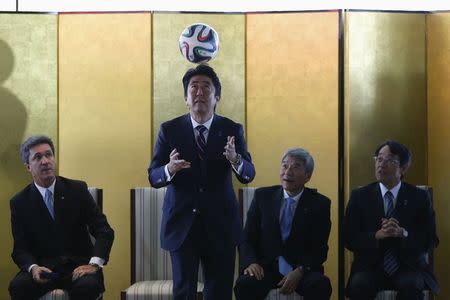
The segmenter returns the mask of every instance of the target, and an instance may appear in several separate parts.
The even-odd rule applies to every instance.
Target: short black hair
[[[53,155],[55,155],[55,148],[53,142],[49,137],[42,135],[35,135],[37,136],[32,136],[27,139],[27,140],[23,142],[20,148],[20,155],[22,160],[24,164],[29,164],[30,149],[34,147],[35,146],[43,144],[48,144],[50,147],[52,151]]]
[[[185,98],[187,95],[187,91],[189,83],[192,77],[199,75],[208,76],[206,77],[210,78],[214,86],[215,90],[215,96],[221,97],[221,84],[218,76],[214,70],[213,68],[206,64],[199,64],[197,67],[188,69],[182,79],[184,90],[184,94]]]
[[[387,145],[389,148],[391,153],[398,156],[400,161],[400,167],[402,167],[406,166],[411,162],[412,156],[412,155],[409,149],[404,145],[396,141],[392,140],[387,140],[377,147],[376,151],[375,152],[375,156],[379,156],[378,155],[381,149],[382,148]]]

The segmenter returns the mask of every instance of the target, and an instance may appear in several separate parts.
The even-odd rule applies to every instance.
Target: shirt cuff
[[[28,271],[30,273],[33,267],[36,266],[37,266],[37,264],[33,264],[29,266]]]
[[[89,262],[89,264],[96,264],[100,267],[103,268],[105,261],[105,260],[99,257],[92,257]]]
[[[172,176],[171,177],[168,169],[168,165],[166,164],[164,168],[165,173],[166,177],[166,181],[169,182],[170,182],[175,175],[175,174]]]
[[[241,175],[241,174],[243,167],[243,161],[241,161],[240,166],[239,164],[238,168],[234,168],[236,167],[232,164],[231,164],[233,169],[237,174]]]

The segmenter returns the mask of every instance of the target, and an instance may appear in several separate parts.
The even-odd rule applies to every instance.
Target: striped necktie
[[[393,248],[388,248],[385,250],[384,257],[383,268],[388,275],[391,276],[397,271],[399,267],[399,263]],[[394,199],[393,194],[389,191],[388,190],[385,194],[385,198],[387,203],[386,216],[386,218],[390,218],[393,216],[394,212],[394,205],[393,201]]]
[[[197,130],[198,134],[196,138],[196,146],[197,154],[200,160],[204,160],[206,156],[206,140],[204,134],[207,129],[204,125],[198,125],[195,129]]]

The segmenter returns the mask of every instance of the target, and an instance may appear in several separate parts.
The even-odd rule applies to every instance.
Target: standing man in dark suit
[[[105,290],[102,269],[108,260],[114,237],[114,232],[89,193],[86,183],[61,177],[55,175],[56,166],[54,145],[51,139],[45,136],[32,136],[21,145],[21,158],[33,178],[33,182],[13,197],[10,202],[12,231],[14,242],[12,257],[20,271],[11,282],[9,288],[10,295],[13,300],[34,300],[56,288],[61,288],[69,291],[70,299],[87,300],[94,300]],[[89,232],[96,238],[95,245],[92,244]]]
[[[239,246],[241,274],[237,280],[235,288],[235,295],[237,300],[263,300],[271,289],[278,287],[283,294],[290,294],[295,292],[303,296],[305,300],[324,300],[329,299],[332,291],[330,282],[323,272],[323,264],[327,257],[328,248],[327,244],[331,226],[330,215],[330,200],[316,191],[303,186],[310,180],[314,167],[314,162],[312,157],[305,149],[295,148],[287,151],[281,162],[280,176],[281,186],[266,187],[257,189],[247,215],[247,219],[244,230],[244,242]]]
[[[374,299],[380,289],[394,289],[398,291],[397,300],[416,300],[423,299],[422,290],[428,287],[437,293],[439,288],[435,278],[428,268],[426,260],[426,253],[437,244],[435,225],[434,212],[427,192],[402,181],[411,161],[411,153],[405,146],[395,141],[386,141],[379,146],[374,153],[376,182],[352,191],[346,211],[344,222],[344,237],[346,248],[353,252],[353,260],[350,277],[347,287],[347,295],[352,300],[363,300]]]
[[[152,161],[148,170],[149,180],[152,186],[157,188],[168,186],[164,203],[161,230],[161,245],[163,249],[170,251],[173,273],[173,289],[174,299],[192,300],[196,298],[198,269],[201,262],[205,279],[204,296],[205,300],[230,300],[232,296],[233,277],[235,258],[235,248],[241,238],[241,227],[238,206],[232,184],[232,172],[242,184],[252,181],[255,175],[255,170],[246,147],[242,125],[214,113],[221,96],[221,85],[217,75],[209,65],[200,64],[195,68],[188,70],[183,78],[185,102],[189,109],[189,113],[164,123],[161,126]]]

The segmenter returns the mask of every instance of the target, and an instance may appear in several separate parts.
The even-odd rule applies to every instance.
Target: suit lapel
[[[188,113],[183,120],[183,123],[180,130],[181,135],[181,139],[179,139],[184,141],[185,147],[182,147],[182,149],[177,149],[178,151],[182,150],[187,152],[185,153],[180,153],[182,158],[192,162],[194,160],[198,159],[196,154],[195,145],[195,138],[194,129],[190,118],[190,114]]]
[[[215,114],[209,130],[208,135],[206,150],[206,156],[209,158],[214,158],[215,154],[216,156],[219,151],[220,155],[223,151],[222,150],[225,145],[223,141],[224,140],[221,123],[222,121],[221,117]],[[216,149],[217,147],[221,149],[220,150]]]
[[[406,206],[408,201],[408,191],[406,190],[406,186],[403,182],[402,184],[397,197],[397,200],[394,212],[394,216],[397,218],[399,217],[402,211]]]
[[[33,182],[31,185],[32,192],[31,195],[31,201],[33,202],[33,206],[39,211],[41,215],[48,219],[48,221],[53,222],[53,219],[50,214],[42,196],[38,189]]]
[[[271,207],[271,211],[273,223],[275,228],[277,228],[278,229],[274,232],[277,232],[277,237],[280,241],[281,243],[281,233],[280,220],[280,216],[281,204],[284,197],[283,194],[283,190],[281,186],[280,188],[273,193],[272,199],[271,203],[272,203]]]
[[[384,202],[379,185],[379,183],[375,183],[372,192],[372,196],[368,204],[368,209],[374,212],[375,217],[379,220],[380,220],[385,217],[384,204]]]
[[[58,221],[61,215],[61,211],[63,207],[64,203],[64,198],[65,198],[63,189],[59,178],[57,177],[56,179],[54,193],[54,207],[55,221]]]
[[[311,191],[305,187],[297,205],[293,218],[291,229],[290,236],[297,233],[299,231],[296,229],[302,228],[301,223],[303,223],[308,216],[309,212],[309,208],[311,207],[310,201],[313,201]]]

